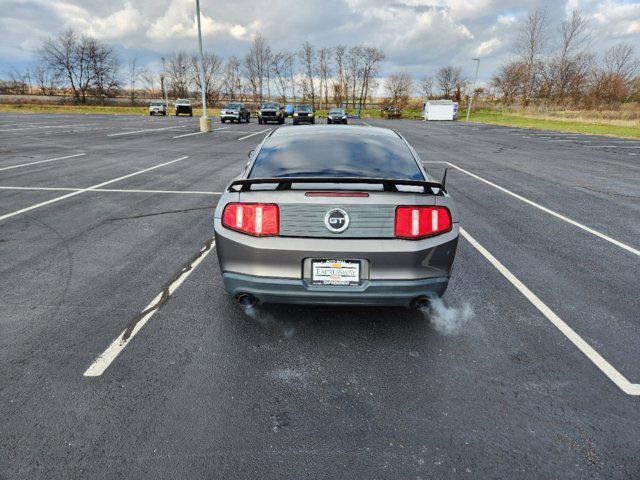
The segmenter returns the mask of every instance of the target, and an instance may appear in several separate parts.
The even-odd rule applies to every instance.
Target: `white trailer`
[[[457,119],[458,103],[450,100],[430,100],[423,104],[423,113],[425,121],[451,121]]]

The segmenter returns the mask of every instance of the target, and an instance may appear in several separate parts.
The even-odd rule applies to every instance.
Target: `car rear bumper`
[[[382,305],[410,307],[414,300],[426,296],[442,296],[448,285],[449,277],[441,277],[413,280],[368,280],[357,286],[346,287],[330,286],[319,286],[310,284],[304,280],[252,276],[227,272],[222,275],[224,286],[227,292],[236,297],[242,294],[249,294],[255,297],[259,302],[269,303],[314,304],[341,305]]]
[[[406,304],[418,296],[444,293],[452,268],[458,244],[459,227],[456,222],[451,231],[438,236],[415,241],[390,238],[365,239],[351,238],[271,237],[254,237],[223,228],[220,219],[215,218],[216,249],[220,267],[227,290],[234,295],[241,293],[250,293],[265,302],[319,303]],[[360,262],[360,284],[353,287],[314,286],[312,280],[313,261],[318,259],[335,259]]]

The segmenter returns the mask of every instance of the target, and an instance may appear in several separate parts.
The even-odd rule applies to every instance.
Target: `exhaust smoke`
[[[435,330],[444,335],[450,336],[458,334],[469,320],[474,317],[475,314],[471,305],[465,302],[461,307],[455,307],[446,305],[442,299],[438,297],[429,297],[429,306],[421,306],[418,308],[429,321]]]
[[[248,305],[241,304],[243,311],[248,317],[259,323],[262,327],[267,328],[272,327],[278,330],[286,338],[292,338],[297,333],[295,327],[288,325],[286,325],[282,322],[277,320],[270,314],[265,311],[255,303]]]

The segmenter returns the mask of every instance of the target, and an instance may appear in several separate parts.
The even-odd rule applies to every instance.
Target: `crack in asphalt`
[[[208,206],[206,207],[199,207],[177,210],[171,210],[135,215],[131,216],[117,217],[108,218],[100,222],[96,227],[103,224],[107,222],[118,221],[132,219],[136,219],[148,217],[168,214],[183,213],[193,211],[214,209],[214,206]]]
[[[214,240],[214,236],[206,242],[205,246],[188,261],[181,268],[170,280],[166,282],[162,288],[160,298],[150,306],[135,316],[128,325],[123,333],[121,341],[124,342],[128,340],[137,324],[148,314],[158,309],[167,302],[172,294],[170,291],[171,286],[189,271],[193,269],[193,264],[204,255],[212,248]]]
[[[610,196],[615,196],[629,198],[640,198],[640,196],[636,195],[622,194],[624,193],[609,192],[597,189],[592,187],[581,185],[575,185],[579,188],[598,193]]]

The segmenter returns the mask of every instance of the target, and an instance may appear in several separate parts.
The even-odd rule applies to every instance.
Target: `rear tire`
[[[296,120],[294,120],[293,123],[293,125],[297,125],[300,123]]]
[[[221,123],[225,124],[224,123],[227,121],[223,118],[221,118]]]
[[[250,123],[250,117],[249,114],[246,118],[246,123]]]

